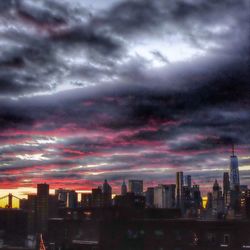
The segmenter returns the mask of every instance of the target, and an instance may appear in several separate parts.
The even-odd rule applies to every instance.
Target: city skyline
[[[204,194],[212,188],[215,178],[222,184],[223,172],[229,171],[231,146],[234,142],[239,165],[241,184],[250,184],[250,138],[249,125],[250,121],[249,50],[249,34],[248,25],[250,4],[248,0],[211,2],[203,0],[153,1],[136,0],[122,1],[103,1],[75,0],[51,1],[7,0],[0,3],[0,44],[1,50],[0,63],[0,196],[9,193],[19,196],[34,191],[37,183],[49,183],[52,190],[62,188],[86,191],[101,185],[106,178],[117,194],[123,179],[143,179],[146,186],[175,183],[175,172],[182,172],[191,174],[193,182],[199,184]]]
[[[156,182],[151,186],[142,179],[130,179],[126,180],[124,179],[120,182],[120,186],[115,188],[108,184],[107,179],[104,180],[103,184],[95,187],[93,185],[90,190],[77,190],[58,187],[54,189],[49,188],[48,191],[50,195],[55,195],[60,197],[59,193],[62,192],[64,197],[63,200],[66,198],[68,204],[68,193],[72,192],[75,193],[77,202],[81,202],[83,194],[91,194],[95,188],[100,189],[103,185],[103,188],[108,185],[108,189],[111,188],[110,194],[113,200],[114,196],[124,195],[128,192],[132,192],[136,195],[141,195],[147,197],[147,190],[149,189],[166,186],[174,186],[176,203],[177,207],[182,203],[183,196],[185,192],[185,189],[191,190],[193,188],[198,187],[201,197],[201,201],[205,209],[206,206],[209,192],[211,191],[211,186],[206,189],[202,186],[193,181],[192,177],[189,173],[185,173],[181,172],[176,172],[175,177],[175,182],[165,183],[158,183]],[[228,192],[231,190],[236,190],[240,188],[247,189],[248,185],[240,185],[240,173],[238,163],[238,158],[235,153],[234,144],[232,144],[232,150],[230,158],[230,165],[229,169],[222,173],[224,174],[219,179],[219,183],[217,178],[214,179],[215,183],[220,187],[221,192],[223,189],[223,194]],[[0,197],[0,207],[4,208],[9,202],[8,197],[14,195],[11,193],[5,193],[5,196]],[[36,195],[37,191],[37,188],[33,188],[33,190],[21,195],[20,197],[14,197],[19,200],[26,199],[30,195]],[[49,185],[49,183],[44,182],[35,184],[38,186],[42,184]],[[14,206],[14,207],[18,208],[19,207],[17,199]],[[0,188],[0,194],[2,194],[2,190]],[[235,172],[236,172],[237,177],[235,177]],[[235,178],[236,178],[237,182],[235,182]],[[5,200],[1,200],[5,197]]]

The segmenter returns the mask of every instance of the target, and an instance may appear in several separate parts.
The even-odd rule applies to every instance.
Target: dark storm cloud
[[[246,40],[247,26],[247,10],[249,6],[246,1],[221,1],[217,3],[205,1],[194,2],[178,1],[128,1],[119,3],[109,10],[93,15],[73,2],[69,6],[51,1],[39,1],[35,3],[23,0],[21,1],[8,1],[0,6],[3,14],[3,19],[6,23],[11,19],[11,26],[6,28],[2,32],[2,38],[6,43],[0,63],[2,69],[0,73],[1,87],[1,94],[20,95],[56,90],[57,87],[66,83],[81,86],[87,84],[89,80],[94,83],[100,83],[107,77],[112,83],[112,75],[119,81],[129,81],[142,84],[148,80],[149,82],[160,81],[159,77],[146,79],[145,70],[139,71],[139,62],[135,62],[128,53],[128,48],[124,48],[140,36],[145,36],[162,33],[159,37],[165,34],[170,37],[174,35],[176,30],[191,43],[204,47],[203,41],[218,43],[223,43],[223,48],[217,48],[215,52],[232,56],[238,53]],[[95,67],[90,67],[86,62],[75,65],[68,62],[79,56],[88,60]],[[208,26],[215,25],[221,26],[229,25],[229,30],[213,33]],[[153,49],[152,54],[161,61],[170,61],[159,51]],[[128,64],[119,64],[118,60],[129,58]],[[110,65],[109,71],[101,69],[102,64]],[[74,76],[75,71],[81,72],[81,68],[83,73],[79,76]],[[142,69],[146,62],[141,58]],[[235,37],[232,32],[238,32]],[[88,72],[84,77],[84,71]],[[129,37],[132,32],[133,38]],[[240,25],[241,29],[237,29]]]
[[[19,175],[18,180],[2,177],[5,182],[14,182],[26,178],[43,178],[59,184],[68,179],[72,182],[82,180],[100,181],[105,178],[114,181],[124,178],[143,178],[148,181],[170,181],[176,170],[190,171],[194,178],[210,181],[221,176],[222,171],[228,168],[228,163],[224,159],[228,157],[232,142],[236,144],[240,156],[246,156],[249,152],[250,93],[249,78],[249,47],[247,43],[249,36],[249,5],[247,1],[139,1],[121,1],[109,9],[92,14],[86,9],[71,2],[67,4],[50,1],[6,1],[0,4],[1,20],[9,24],[1,26],[0,85],[1,106],[0,115],[0,172]],[[171,43],[184,43],[189,46],[184,50],[200,49],[204,52],[201,57],[194,55],[182,61],[173,62],[173,55],[167,53],[172,49],[166,41],[179,37]],[[246,172],[242,172],[242,179],[246,182],[250,179]],[[242,166],[249,166],[249,161],[241,159]],[[160,63],[160,67],[154,67],[154,60]],[[151,50],[145,46],[146,42],[153,46]],[[42,94],[44,95],[26,97],[27,95]],[[142,46],[139,52],[133,49]],[[156,39],[160,44],[154,45]]]

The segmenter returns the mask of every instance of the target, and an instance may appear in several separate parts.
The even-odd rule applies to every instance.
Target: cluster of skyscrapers
[[[28,199],[20,199],[20,210],[12,209],[11,195],[8,196],[9,204],[5,209],[0,210],[0,220],[5,231],[11,230],[14,239],[23,232],[20,238],[20,245],[24,244],[30,248],[34,247],[37,242],[36,236],[42,233],[47,241],[53,243],[49,249],[59,249],[70,241],[70,249],[77,249],[74,244],[79,245],[78,237],[85,239],[87,246],[92,239],[93,247],[110,242],[117,243],[113,238],[114,233],[112,228],[116,226],[116,220],[123,221],[123,227],[117,229],[117,239],[129,234],[134,239],[148,228],[155,231],[155,238],[154,245],[158,244],[159,232],[161,236],[164,230],[168,232],[173,229],[171,220],[176,219],[175,224],[180,233],[186,221],[195,221],[196,225],[188,224],[189,229],[196,231],[195,235],[190,235],[189,244],[196,246],[198,237],[207,237],[207,244],[210,245],[210,226],[206,224],[206,229],[203,228],[203,223],[199,229],[200,222],[209,221],[214,222],[213,229],[219,236],[222,232],[224,236],[222,245],[230,245],[230,237],[227,231],[224,232],[224,226],[217,232],[217,221],[223,222],[227,219],[236,219],[234,223],[246,221],[238,218],[250,218],[250,191],[246,185],[240,185],[238,161],[233,148],[231,157],[229,171],[223,173],[223,182],[221,186],[216,179],[212,187],[212,191],[207,193],[207,199],[202,198],[199,186],[192,181],[191,175],[186,175],[182,172],[177,172],[175,182],[171,184],[160,184],[144,189],[143,180],[136,179],[122,180],[120,194],[112,195],[112,188],[106,179],[101,186],[93,188],[91,192],[79,194],[74,190],[60,188],[55,190],[55,194],[51,196],[48,183],[41,183],[37,185],[37,194],[28,194]],[[112,227],[108,229],[109,234],[108,241],[104,240],[106,236],[93,242],[93,237],[107,234],[107,227],[110,223],[114,223]],[[169,242],[173,241],[173,246],[180,244],[170,236]],[[136,224],[140,222],[144,227],[139,230]],[[18,218],[20,226],[14,227]],[[88,234],[82,234],[83,227]],[[162,227],[159,231],[159,223],[162,223]],[[109,247],[104,249],[121,249]],[[130,225],[135,228],[131,231]],[[161,219],[171,219],[167,221]],[[6,235],[5,240],[9,240]],[[133,221],[134,217],[138,220]]]
[[[20,204],[20,208],[24,209],[29,212],[29,225],[31,230],[46,231],[47,227],[47,222],[49,217],[58,216],[59,209],[78,209],[82,208],[87,209],[107,207],[140,208],[169,209],[179,209],[184,217],[195,217],[203,215],[207,217],[232,216],[242,213],[242,209],[245,209],[249,202],[250,192],[246,185],[240,185],[238,161],[233,149],[230,159],[230,171],[223,174],[223,189],[216,179],[213,186],[212,192],[208,192],[206,205],[204,210],[204,206],[200,190],[199,185],[193,184],[191,175],[185,175],[181,172],[176,172],[176,183],[172,184],[160,184],[154,187],[148,187],[145,191],[143,185],[143,180],[134,179],[128,180],[127,185],[124,179],[121,185],[121,191],[119,195],[112,196],[112,187],[105,179],[103,185],[92,189],[92,193],[82,193],[80,201],[78,201],[78,193],[73,190],[59,189],[55,190],[55,195],[49,195],[49,185],[45,183],[37,185],[37,195],[32,194],[28,195],[28,199],[21,200]]]
[[[238,164],[238,159],[234,152],[234,146],[232,149],[232,154],[230,157],[230,167],[229,172],[223,172],[223,187],[221,187],[216,179],[214,183],[212,192],[209,192],[207,196],[207,204],[206,206],[208,216],[226,216],[230,217],[245,213],[246,209],[244,209],[248,206],[248,202],[250,195],[250,191],[247,185],[240,185],[239,169]]]

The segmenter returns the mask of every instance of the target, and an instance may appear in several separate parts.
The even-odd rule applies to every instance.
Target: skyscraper
[[[126,195],[127,193],[127,187],[124,179],[123,182],[121,186],[121,195]]]
[[[232,147],[232,155],[230,157],[230,189],[233,190],[237,189],[239,187],[240,183],[239,176],[238,159],[236,155],[234,153],[234,144]]]
[[[158,185],[158,186],[154,188],[154,204],[156,208],[173,208],[175,205],[175,185],[173,184],[169,185]]]
[[[176,207],[180,208],[182,206],[183,186],[183,172],[177,172],[176,175]]]
[[[48,205],[49,207],[49,185],[45,183],[43,184],[38,184],[37,187],[37,202],[36,206],[37,218],[37,228],[38,232],[43,233],[47,231],[47,227],[49,210]]]
[[[60,205],[61,207],[74,208],[72,209],[77,208],[78,203],[77,194],[74,190],[68,190],[60,188],[60,189],[55,190],[55,194],[60,202],[62,203]]]
[[[81,206],[84,208],[91,208],[92,206],[92,194],[88,193],[82,193],[81,196]]]
[[[156,188],[152,187],[148,187],[146,191],[146,197],[145,195],[146,201],[146,206],[149,208],[154,207],[154,189]]]
[[[103,199],[104,206],[111,206],[112,202],[112,189],[110,185],[108,183],[106,179],[104,180],[106,181],[104,181],[102,189]]]
[[[225,196],[225,195],[230,189],[229,172],[228,174],[228,172],[224,172],[223,175],[223,196]]]
[[[189,187],[187,188],[191,189],[191,175],[186,175],[184,178],[184,186]]]
[[[56,189],[55,191],[55,195],[56,195],[58,200],[60,201],[62,209],[64,206],[64,209],[67,205],[67,203],[68,191],[65,189],[59,188],[61,189]]]
[[[221,188],[218,183],[216,179],[213,186],[212,199],[212,204],[213,214],[216,215],[219,213],[222,213],[224,208],[223,205],[224,205],[222,193]]]
[[[77,193],[73,190],[69,190],[67,193],[67,207],[73,209],[77,208],[78,204]]]
[[[142,195],[143,193],[143,181],[141,180],[129,180],[129,192],[131,192],[135,194],[136,195]]]
[[[97,188],[92,189],[92,207],[103,207],[103,196],[102,189],[100,186]]]

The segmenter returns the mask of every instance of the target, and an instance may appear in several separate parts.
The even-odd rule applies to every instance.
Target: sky
[[[123,179],[144,179],[145,187],[175,182],[175,172],[180,171],[192,175],[193,183],[199,184],[204,193],[211,188],[216,177],[221,182],[223,172],[228,171],[232,144],[234,143],[239,160],[241,184],[250,184],[250,91],[249,72],[250,4],[249,0],[126,0],[93,1],[87,0],[0,0],[0,184],[1,194],[12,192],[20,197],[35,188],[37,183],[47,182],[53,190],[59,187],[85,191],[102,184],[105,178],[113,187],[113,192],[118,194]]]

